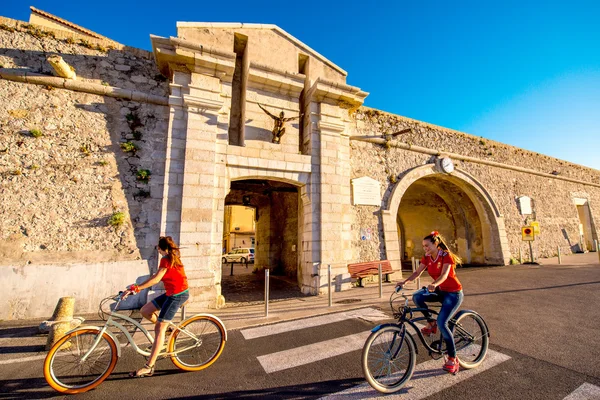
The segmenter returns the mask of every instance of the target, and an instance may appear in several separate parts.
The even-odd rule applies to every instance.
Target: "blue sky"
[[[305,0],[301,2],[253,0],[249,1],[193,2],[179,0],[135,2],[131,1],[65,2],[29,0],[31,2],[11,1],[0,8],[0,15],[28,21],[29,4],[131,46],[150,49],[149,35],[176,36],[176,21],[271,23],[279,26],[347,71],[348,83],[369,92],[365,105],[386,111],[499,141],[580,164],[600,169],[600,68],[600,1],[500,1],[495,3],[483,1],[363,1],[347,0],[342,2]]]

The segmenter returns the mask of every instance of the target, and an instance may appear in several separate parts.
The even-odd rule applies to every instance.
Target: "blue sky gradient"
[[[71,21],[127,45],[150,49],[149,35],[176,36],[176,21],[269,23],[277,25],[314,49],[348,72],[348,83],[370,92],[364,105],[498,141],[591,167],[600,169],[600,147],[596,145],[600,132],[600,1],[504,1],[495,3],[469,0],[453,2],[445,1],[355,1],[331,2],[308,0],[302,2],[266,1],[189,2],[180,0],[135,2],[127,1],[77,2],[33,1],[10,1],[0,8],[0,15],[28,21],[30,5]]]

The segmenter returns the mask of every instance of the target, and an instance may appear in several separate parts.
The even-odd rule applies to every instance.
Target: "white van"
[[[241,263],[254,263],[254,254],[255,248],[236,248],[238,249],[233,249],[222,257],[222,263],[240,262]]]

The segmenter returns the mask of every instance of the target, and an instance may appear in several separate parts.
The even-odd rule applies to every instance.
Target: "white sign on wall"
[[[351,180],[352,185],[353,205],[369,205],[380,206],[381,204],[380,182],[367,176],[362,177]]]
[[[519,206],[520,211],[521,215],[531,215],[532,213],[531,200],[528,196],[522,196],[518,198]]]

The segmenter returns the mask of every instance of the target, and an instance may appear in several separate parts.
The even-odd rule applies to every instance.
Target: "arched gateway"
[[[479,264],[483,265],[506,264],[510,258],[503,218],[490,195],[474,177],[461,170],[454,170],[451,174],[441,173],[433,163],[408,170],[398,182],[394,188],[382,211],[385,246],[388,260],[398,267],[402,261],[414,257],[418,258],[422,257],[421,241],[432,229],[436,229],[450,240],[450,244],[466,264]]]

